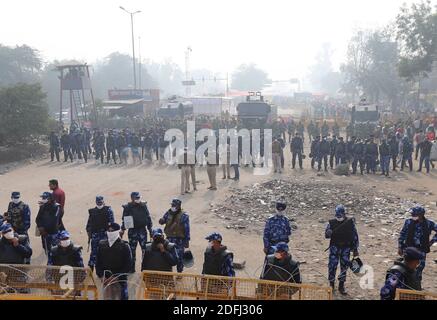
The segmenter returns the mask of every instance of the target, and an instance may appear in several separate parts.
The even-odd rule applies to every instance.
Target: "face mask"
[[[277,259],[281,259],[282,258],[282,254],[278,252],[274,254],[275,258]]]
[[[276,209],[276,215],[283,216],[284,215],[284,211]]]
[[[344,221],[346,219],[343,217],[336,217],[336,220],[340,222]]]
[[[48,201],[48,199],[41,199],[40,202],[42,204],[46,204]]]
[[[107,234],[109,245],[111,248],[112,246],[119,237],[120,236],[120,232],[118,230],[116,231],[111,231],[113,232],[108,231]]]
[[[19,204],[20,202],[20,198],[12,198],[12,202],[15,204]]]
[[[418,221],[419,219],[419,217],[417,216],[413,216],[411,219],[414,221]]]
[[[98,205],[96,207],[99,209],[101,209],[105,206],[103,205]]]
[[[69,246],[70,246],[71,240],[67,239],[69,240],[62,240],[60,241],[60,245],[65,248]]]
[[[6,239],[10,240],[14,238],[14,232],[12,231],[9,232],[3,235]]]
[[[171,211],[174,212],[176,212],[178,209],[175,207],[171,207]]]
[[[138,204],[141,203],[141,199],[135,199],[134,202]]]

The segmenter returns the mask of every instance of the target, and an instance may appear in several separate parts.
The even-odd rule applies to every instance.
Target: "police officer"
[[[71,162],[73,162],[72,145],[70,136],[66,130],[64,130],[61,136],[60,142],[63,150],[64,158],[64,162],[67,162],[69,158]]]
[[[109,163],[111,159],[111,155],[115,165],[116,163],[117,165],[116,158],[116,139],[114,135],[113,130],[109,130],[108,134],[106,138],[106,139],[107,159],[106,164],[110,164]]]
[[[366,171],[369,174],[371,170],[374,175],[376,172],[376,161],[378,158],[379,153],[378,152],[378,147],[375,143],[372,135],[371,137],[368,141],[368,142],[365,146]]]
[[[105,142],[105,138],[104,134],[100,131],[97,131],[96,135],[94,139],[94,143],[95,157],[97,163],[100,158],[100,161],[102,165],[104,162],[104,158]]]
[[[114,223],[114,215],[111,207],[105,205],[103,196],[96,196],[96,206],[88,210],[89,214],[86,229],[88,236],[88,241],[91,245],[91,251],[88,265],[93,271],[95,264],[98,244],[99,244],[101,240],[106,240],[106,232],[107,228],[110,223]]]
[[[322,160],[324,163],[324,170],[327,171],[328,171],[327,166],[328,168],[328,156],[330,152],[330,146],[326,136],[323,136],[323,138],[321,142],[320,143],[319,149],[318,166],[318,171],[321,171],[322,165]]]
[[[365,147],[361,139],[357,139],[354,144],[352,148],[352,152],[353,156],[352,166],[353,174],[357,173],[358,164],[360,167],[360,171],[361,175],[363,175],[365,167],[365,158],[364,160]]]
[[[384,286],[381,288],[380,293],[381,300],[395,300],[396,289],[421,290],[421,282],[417,276],[417,269],[420,264],[420,261],[424,259],[423,253],[415,247],[407,247],[403,252],[403,259],[400,261],[395,261],[393,266],[387,271]]]
[[[353,250],[353,256],[355,257],[359,256],[358,250],[359,242],[358,235],[354,220],[346,217],[346,212],[343,205],[338,205],[335,210],[335,219],[330,220],[325,231],[325,238],[330,239],[328,271],[328,275],[330,286],[334,289],[336,270],[340,261],[340,270],[341,272],[338,277],[339,283],[339,291],[342,295],[346,295],[347,293],[344,286],[346,279],[346,274],[350,264],[350,254]]]
[[[292,139],[290,143],[290,147],[292,155],[292,169],[295,169],[296,161],[296,156],[298,159],[300,169],[303,169],[303,163],[302,158],[303,152],[304,150],[302,137],[301,137],[299,132],[296,132],[295,136]]]
[[[175,250],[176,248],[178,258],[177,265],[177,272],[181,273],[184,267],[183,260],[184,252],[185,248],[189,248],[190,234],[190,228],[189,217],[187,213],[181,208],[181,200],[177,199],[173,199],[171,203],[171,207],[158,222],[162,225],[165,224],[164,232],[168,240],[175,245]]]
[[[21,235],[28,235],[28,230],[31,224],[31,212],[29,206],[22,201],[21,200],[21,196],[20,192],[12,192],[11,197],[11,201],[8,205],[7,212],[4,213],[4,219],[9,223],[10,223],[15,232]]]
[[[413,144],[412,144],[408,138],[409,137],[404,137],[402,140],[401,148],[400,153],[402,154],[401,165],[401,170],[399,171],[403,171],[405,166],[406,162],[408,162],[409,170],[411,173],[413,170],[413,164],[412,157],[414,150]]]
[[[51,161],[52,163],[54,160],[55,155],[58,163],[59,161],[60,163],[59,150],[60,143],[58,137],[54,131],[51,131],[49,138],[50,147],[50,151]]]
[[[61,209],[59,204],[55,202],[52,193],[48,192],[44,192],[41,196],[41,200],[39,202],[40,207],[36,219],[36,224],[38,229],[41,236],[42,246],[47,256],[49,257],[51,253],[50,249],[57,244],[57,235],[59,230],[60,220],[60,215]]]
[[[123,206],[123,213],[122,217],[123,221],[122,226],[122,233],[128,228],[128,236],[129,242],[132,252],[132,262],[131,273],[135,273],[136,252],[136,248],[139,242],[143,255],[146,247],[147,239],[147,229],[150,235],[152,230],[152,222],[146,202],[141,202],[141,196],[139,192],[131,192],[131,202]]]
[[[206,237],[205,239],[209,241],[209,245],[206,250],[204,254],[204,261],[203,265],[202,274],[207,275],[213,275],[233,277],[235,276],[235,273],[233,265],[233,253],[227,250],[226,246],[222,245],[222,236],[218,233],[214,232]]]
[[[139,148],[141,147],[141,142],[137,134],[133,133],[131,136],[130,145],[132,151],[132,155],[134,164],[138,163],[137,162],[136,163],[137,159],[139,164],[141,164],[141,156],[139,152]]]
[[[311,163],[311,168],[314,169],[315,162],[318,161],[319,157],[320,145],[320,136],[318,136],[311,142],[310,153],[310,158],[312,158]]]
[[[391,135],[389,138],[390,152],[392,157],[392,161],[393,171],[396,171],[397,165],[397,159],[399,152],[399,143],[395,135]]]
[[[381,171],[382,171],[381,175],[389,176],[390,164],[391,155],[390,151],[390,147],[386,139],[383,139],[379,147],[380,160],[381,166]]]
[[[128,243],[120,238],[120,226],[115,223],[111,223],[107,230],[107,239],[100,241],[97,251],[96,260],[96,274],[103,282],[106,291],[110,287],[120,288],[120,297],[116,297],[116,299],[124,300],[128,300],[127,274],[130,270],[132,266],[132,256],[130,247]]]
[[[178,254],[176,250],[175,244],[164,238],[162,229],[158,228],[154,228],[152,231],[152,237],[153,241],[147,244],[144,254],[142,264],[141,270],[148,270],[169,272],[173,272],[173,266],[177,265],[179,260]]]
[[[32,254],[32,250],[29,245],[28,237],[25,235],[20,235],[14,231],[13,227],[8,223],[6,223],[1,226],[0,230],[2,234],[0,241],[0,264],[24,264],[29,261]]]
[[[278,200],[276,203],[276,210],[275,214],[268,218],[265,225],[264,232],[263,240],[264,246],[264,253],[267,255],[272,254],[274,249],[272,247],[276,245],[277,243],[282,242],[288,243],[291,233],[291,229],[289,219],[285,216],[284,216],[287,205],[284,200]]]
[[[334,168],[334,158],[335,160],[336,147],[338,143],[337,137],[335,134],[330,142],[330,150],[329,165],[332,170]],[[338,162],[336,161],[335,161],[336,164]]]
[[[295,283],[301,283],[301,279],[299,267],[299,263],[293,260],[291,254],[289,254],[289,249],[288,245],[284,242],[279,242],[274,248],[274,254],[268,255],[261,277],[261,279],[266,280],[286,282]]]
[[[58,232],[58,245],[51,248],[51,254],[48,260],[48,265],[58,266],[62,266],[67,265],[73,267],[78,267],[83,268],[84,266],[82,256],[82,247],[80,246],[74,245],[70,238],[70,234],[66,230]]]
[[[335,163],[337,167],[340,164],[345,164],[347,161],[346,157],[347,153],[346,147],[347,148],[346,144],[344,142],[343,137],[339,137],[339,141],[337,145],[336,144],[335,155]]]
[[[77,130],[75,134],[75,142],[77,150],[78,158],[79,159],[81,160],[83,156],[83,158],[85,162],[86,164],[88,160],[88,148],[87,143],[88,143],[85,139],[85,137],[83,133],[83,130]]]
[[[30,245],[29,240],[28,234],[28,230],[31,224],[31,213],[30,209],[28,205],[21,201],[20,196],[21,198],[20,192],[12,192],[11,197],[11,201],[8,205],[7,213],[5,212],[2,220],[4,220],[9,223],[17,234],[26,236],[27,244]],[[30,265],[30,260],[25,262]]]
[[[405,248],[410,247],[414,247],[422,252],[423,256],[417,269],[417,277],[420,282],[422,279],[422,273],[425,267],[426,261],[426,254],[430,252],[430,248],[433,243],[437,242],[437,225],[434,221],[428,220],[425,216],[425,209],[421,206],[416,206],[410,209],[411,217],[405,221],[404,225],[400,233],[398,241],[399,245],[398,252],[400,256],[403,256]],[[430,237],[433,230],[435,233],[434,237],[430,240]]]

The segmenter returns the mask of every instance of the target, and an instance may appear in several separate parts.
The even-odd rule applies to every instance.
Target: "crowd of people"
[[[120,224],[115,221],[113,209],[106,202],[103,196],[96,196],[94,207],[89,209],[89,215],[84,227],[88,235],[88,244],[91,248],[88,266],[95,273],[105,286],[117,286],[119,294],[115,298],[128,299],[128,275],[136,272],[136,249],[139,244],[142,253],[141,270],[162,271],[172,272],[175,266],[177,272],[181,273],[193,264],[193,256],[190,250],[190,221],[188,213],[182,208],[182,201],[176,198],[171,201],[168,210],[157,220],[164,228],[154,226],[152,216],[146,203],[139,192],[132,192],[128,203],[122,206],[122,219]],[[400,258],[387,272],[385,282],[380,290],[381,299],[385,300],[394,299],[397,288],[421,290],[422,273],[425,267],[426,256],[430,251],[430,247],[437,242],[437,224],[426,218],[424,207],[416,206],[410,209],[411,217],[405,221],[398,240],[398,251]],[[60,188],[57,179],[49,180],[50,191],[43,192],[40,197],[38,212],[35,221],[37,234],[41,239],[42,248],[47,257],[47,264],[51,266],[61,266],[84,267],[82,247],[75,245],[70,234],[63,222],[65,201],[65,192]],[[263,235],[263,249],[265,257],[260,279],[301,284],[302,278],[299,268],[299,263],[292,258],[289,247],[292,230],[289,220],[286,216],[287,202],[278,198],[274,214],[266,222]],[[324,237],[329,240],[328,281],[334,291],[338,264],[340,269],[338,290],[341,295],[348,295],[345,286],[347,270],[359,273],[363,266],[359,253],[359,242],[358,229],[354,219],[347,216],[346,208],[341,204],[335,208],[333,217],[327,224]],[[6,212],[0,218],[0,264],[31,264],[32,251],[29,239],[29,230],[31,226],[31,209],[21,198],[20,192],[14,190]],[[204,238],[209,242],[204,254],[202,274],[235,277],[233,254],[223,243],[223,236],[215,231]],[[285,294],[293,295],[298,288],[287,288]],[[127,231],[127,241],[121,240]]]

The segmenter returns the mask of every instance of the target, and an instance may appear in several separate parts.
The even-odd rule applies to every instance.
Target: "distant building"
[[[103,101],[103,109],[111,116],[125,117],[142,116],[154,113],[159,108],[160,102],[160,89],[144,89],[140,90],[122,89],[113,89],[108,91],[108,100]]]

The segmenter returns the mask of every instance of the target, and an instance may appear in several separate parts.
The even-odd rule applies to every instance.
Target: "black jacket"
[[[96,273],[99,278],[104,276],[108,277],[112,275],[125,274],[129,272],[131,268],[132,264],[132,257],[131,250],[129,244],[125,241],[118,239],[114,243],[110,248],[108,240],[104,240],[100,241],[97,251],[96,262]]]

